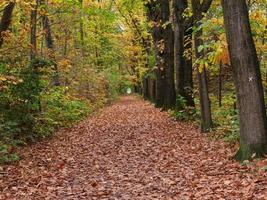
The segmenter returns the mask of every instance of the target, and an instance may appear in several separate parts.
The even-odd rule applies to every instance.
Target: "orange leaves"
[[[191,124],[172,121],[167,113],[161,112],[148,103],[134,97],[123,97],[123,98],[71,129],[60,131],[55,137],[37,144],[21,149],[22,159],[13,165],[0,167],[0,192],[0,199],[23,199],[29,196],[33,199],[88,199],[133,199],[137,198],[142,199],[242,199],[265,200],[267,195],[267,174],[263,170],[257,171],[257,167],[262,169],[266,164],[266,159],[259,162],[247,164],[242,166],[228,158],[233,152],[226,144],[220,141],[212,141],[198,132]]]
[[[12,42],[12,34],[8,29],[7,31],[1,32],[1,36],[3,39],[5,43],[9,43]]]
[[[216,64],[222,63],[223,64],[230,64],[230,60],[229,55],[228,48],[227,44],[225,40],[223,41],[220,40],[217,45],[217,49],[216,47],[215,52],[212,62],[213,64],[217,63]]]
[[[71,67],[72,69],[71,61],[68,59],[63,59],[59,61],[58,64],[59,69],[60,69],[66,72],[70,71]]]

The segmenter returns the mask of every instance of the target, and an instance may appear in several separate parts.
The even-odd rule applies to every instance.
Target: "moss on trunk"
[[[267,154],[267,147],[266,149],[265,145],[260,145],[248,146],[246,145],[241,141],[239,150],[238,151],[233,158],[241,162],[245,160],[252,160],[254,158],[260,158]]]

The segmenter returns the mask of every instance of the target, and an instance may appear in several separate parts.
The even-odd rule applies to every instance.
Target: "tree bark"
[[[151,102],[155,102],[156,92],[156,82],[154,78],[150,78],[150,87],[151,95],[150,93],[151,98]]]
[[[54,41],[52,35],[51,27],[49,17],[46,15],[44,15],[43,18],[43,26],[45,34],[45,40],[47,48],[50,50],[50,58],[54,63],[54,68],[53,83],[54,81],[53,85],[56,86],[60,86],[59,70],[58,69],[57,63],[55,61],[55,56]],[[45,4],[45,2],[43,1],[39,2],[42,4]]]
[[[84,27],[83,14],[84,16],[83,9],[83,0],[79,0],[79,1],[81,8],[80,25],[79,29],[80,27],[80,38],[81,42],[82,58],[84,59],[85,54],[84,43],[85,45],[84,40]]]
[[[219,107],[223,106],[222,105],[222,62],[220,62],[219,67],[218,83],[218,99]]]
[[[3,40],[3,32],[7,31],[11,23],[12,18],[12,14],[15,6],[15,0],[14,2],[10,2],[4,9],[0,24],[0,49],[2,46],[4,41]]]
[[[149,100],[149,82],[148,77],[144,77],[143,80],[143,97],[145,100]]]
[[[193,94],[193,70],[192,55],[190,55],[185,57],[185,96],[186,94],[185,98],[187,102],[187,106],[194,107],[195,107],[195,104]],[[190,28],[185,30],[185,41],[187,41],[185,44],[185,51],[190,52],[188,53],[192,52],[192,31],[193,33],[192,28],[193,24],[189,26]]]
[[[39,0],[36,0],[36,5],[34,5],[31,12],[30,23],[30,29],[31,27],[30,36],[30,41],[31,45],[30,54],[30,59],[33,60],[36,58],[37,50],[37,35],[36,37],[37,31],[37,11],[39,4]]]
[[[201,130],[203,133],[208,132],[212,126],[211,108],[209,96],[208,91],[207,79],[206,74],[206,69],[204,65],[203,69],[198,69],[197,75],[198,79],[199,87],[200,105],[201,113]],[[209,7],[211,3],[211,1],[203,1],[202,5],[199,0],[192,0],[193,16],[194,25],[198,27],[201,26],[201,22],[200,22],[203,17],[203,14],[205,10],[207,12]],[[197,59],[202,59],[204,56],[204,52],[198,52],[198,47],[202,45],[204,43],[201,37],[202,35],[202,29],[199,30],[195,32],[194,38],[195,54]]]
[[[263,156],[267,151],[267,123],[262,82],[260,71],[259,63],[254,42],[252,36],[247,6],[245,0],[237,0],[233,1],[227,0],[222,0],[225,27],[230,55],[231,65],[233,69],[234,78],[237,96],[240,122],[240,148],[235,158],[242,161],[245,160],[250,159],[254,153],[258,157]]]
[[[163,34],[164,46],[163,55],[163,59],[166,76],[166,84],[164,90],[165,88],[164,102],[163,109],[166,110],[170,109],[175,108],[176,100],[175,88],[174,77],[174,35],[171,22],[170,21],[170,9],[169,0],[168,1],[164,0],[161,0],[161,9]]]
[[[152,34],[155,52],[156,58],[156,67],[155,72],[156,78],[155,91],[156,89],[155,96],[155,106],[159,108],[162,108],[164,104],[165,89],[166,83],[166,78],[164,65],[162,61],[163,56],[163,52],[160,48],[161,46],[161,42],[163,39],[163,30],[161,26],[162,17],[161,12],[160,6],[161,1],[159,0],[155,0],[157,1],[151,1],[147,3],[146,4],[147,9],[148,11],[147,15],[149,20],[153,23]]]
[[[174,21],[173,19],[174,33],[174,61],[176,81],[176,94],[182,96],[186,101],[187,106],[193,106],[194,108],[194,101],[192,95],[193,80],[192,77],[192,60],[188,58],[185,58],[184,54],[185,50],[185,36],[189,33],[186,29],[185,23],[185,19],[183,16],[185,10],[188,6],[188,4],[187,0],[173,0],[173,15]],[[192,46],[187,46],[186,48],[192,48]],[[191,34],[192,36],[192,31]]]

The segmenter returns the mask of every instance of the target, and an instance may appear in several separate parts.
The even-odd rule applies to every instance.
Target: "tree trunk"
[[[45,40],[47,47],[49,50],[54,51],[54,42],[52,36],[50,24],[50,20],[49,20],[48,16],[44,16],[43,19],[43,23],[45,34]]]
[[[220,62],[219,67],[218,83],[218,97],[219,107],[223,106],[222,105],[222,62]]]
[[[84,50],[85,52],[84,45],[84,29],[83,14],[84,16],[83,9],[83,0],[79,0],[79,1],[81,8],[80,25],[79,29],[80,27],[80,37],[81,43],[82,55],[83,60],[85,55],[85,54]]]
[[[151,101],[154,102],[155,102],[156,94],[156,80],[153,78],[149,79],[151,80]]]
[[[57,63],[55,61],[55,56],[54,41],[52,35],[51,27],[50,25],[50,21],[47,15],[44,15],[43,18],[43,24],[45,35],[45,39],[47,48],[50,50],[50,58],[54,63],[54,68],[55,72],[53,76],[53,85],[56,86],[60,86],[59,70],[58,69]],[[41,1],[41,4],[45,4],[45,2]]]
[[[193,68],[192,59],[192,55],[185,57],[185,95],[186,103],[187,101],[187,106],[194,107],[195,107],[194,99],[193,94]],[[185,41],[187,41],[185,45],[185,51],[190,52],[192,52],[192,28],[187,29],[189,30],[185,30]],[[191,27],[194,25],[190,26]]]
[[[165,72],[163,68],[162,69],[161,61],[161,57],[157,57],[159,58],[156,60],[160,60],[157,62],[161,65],[158,65],[156,72],[156,93],[155,106],[158,108],[162,108],[164,105],[164,101],[165,89],[166,81]]]
[[[11,23],[12,15],[15,5],[15,2],[10,2],[4,9],[0,24],[0,49],[2,46],[4,41],[3,40],[3,32],[7,31]]]
[[[148,77],[144,77],[143,80],[143,97],[145,100],[149,100],[149,84]]]
[[[201,117],[201,131],[204,133],[209,132],[212,127],[213,122],[212,124],[211,110],[211,106],[208,91],[207,81],[206,76],[206,69],[204,66],[201,72],[198,71],[197,74],[199,86],[200,103]]]
[[[33,60],[36,58],[37,50],[37,35],[36,37],[37,31],[37,11],[39,4],[39,0],[36,0],[36,5],[34,5],[31,12],[30,25],[31,30],[30,37],[31,48],[30,51],[30,59]]]
[[[240,123],[240,148],[235,158],[242,161],[245,160],[250,159],[254,153],[258,157],[263,156],[267,151],[267,122],[264,101],[263,88],[261,78],[260,69],[254,42],[252,37],[247,6],[245,0],[237,0],[233,1],[227,0],[222,0],[225,27],[227,36],[228,46],[230,54],[231,65],[233,69],[236,91],[237,95]]]
[[[155,106],[159,108],[162,108],[164,104],[165,88],[166,84],[166,80],[165,69],[162,60],[164,54],[163,53],[159,47],[161,46],[161,42],[163,39],[163,29],[161,26],[162,17],[160,8],[161,2],[160,0],[155,0],[157,1],[151,1],[145,4],[148,10],[148,11],[147,15],[149,20],[153,22],[152,34],[155,52],[156,58],[156,68],[155,73],[156,77],[155,92]]]
[[[197,75],[199,84],[200,107],[201,111],[201,131],[205,133],[209,131],[212,126],[211,108],[209,96],[208,91],[207,81],[206,74],[206,70],[204,66],[203,69],[198,69]],[[194,21],[194,25],[198,27],[201,26],[201,22],[200,22],[203,17],[203,6],[207,1],[203,1],[202,5],[201,3],[200,5],[200,0],[192,0],[193,16]],[[198,47],[202,45],[204,43],[201,37],[202,35],[202,29],[201,29],[197,31],[196,32],[194,36],[194,42],[196,59],[202,59],[204,56],[204,52],[198,52]]]
[[[194,103],[192,95],[192,60],[187,58],[186,59],[184,55],[185,49],[185,34],[188,34],[188,31],[186,31],[185,23],[185,19],[183,16],[185,10],[188,6],[187,0],[173,0],[173,15],[174,21],[173,19],[174,33],[174,64],[176,71],[176,94],[182,96],[186,101],[187,106],[194,106]],[[192,48],[192,46],[188,47],[188,44],[186,48]]]
[[[164,90],[165,88],[164,103],[163,108],[166,110],[174,108],[176,103],[175,87],[174,78],[174,36],[171,22],[170,21],[170,9],[169,0],[168,1],[164,0],[161,0],[161,9],[163,34],[164,46],[163,59],[166,76],[166,84]]]

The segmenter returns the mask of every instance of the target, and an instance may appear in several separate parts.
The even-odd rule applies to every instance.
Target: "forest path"
[[[112,105],[103,109],[100,113],[87,119],[69,131],[63,131],[50,140],[22,149],[22,159],[17,164],[2,167],[0,174],[0,199],[61,199],[68,200],[81,199],[134,200],[141,199],[146,200],[175,199],[179,200],[194,199],[198,200],[205,199],[211,200],[226,199],[267,199],[267,179],[266,175],[259,176],[249,173],[249,168],[228,159],[231,153],[224,143],[212,141],[201,135],[198,130],[189,124],[173,121],[167,114],[156,109],[148,103],[143,101],[136,97],[124,97]]]

